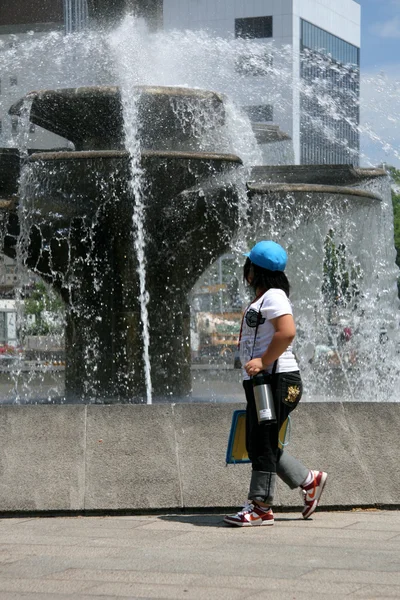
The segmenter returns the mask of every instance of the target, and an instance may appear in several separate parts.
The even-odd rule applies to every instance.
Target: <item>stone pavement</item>
[[[222,515],[174,514],[139,516],[24,518],[6,518],[0,520],[0,600],[68,600],[109,600],[118,598],[191,600],[280,599],[286,600],[355,598],[368,599],[400,599],[400,511],[356,510],[345,512],[324,512],[320,510],[307,522],[297,513],[277,512],[275,526],[252,528],[231,528],[222,523]]]

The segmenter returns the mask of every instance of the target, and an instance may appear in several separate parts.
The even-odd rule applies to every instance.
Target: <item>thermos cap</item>
[[[265,384],[265,380],[266,374],[262,372],[252,377],[253,386],[256,386]]]

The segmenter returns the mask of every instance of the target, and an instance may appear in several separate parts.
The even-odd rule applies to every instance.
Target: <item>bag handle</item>
[[[261,303],[258,313],[253,344],[250,360],[252,360],[253,357],[256,340],[258,329],[261,319],[261,309],[264,302],[265,298],[264,298]],[[279,357],[274,362],[272,370],[271,375],[274,375],[276,371]]]
[[[264,302],[264,299],[263,299],[259,308],[256,325],[253,343],[252,351],[251,353],[250,360],[252,360],[254,352],[257,334],[259,326],[261,319],[261,309]]]

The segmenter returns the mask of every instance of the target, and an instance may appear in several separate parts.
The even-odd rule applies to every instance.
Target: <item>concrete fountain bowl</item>
[[[20,115],[25,105],[30,104],[30,121],[67,139],[74,144],[75,150],[120,150],[125,148],[124,116],[120,89],[115,86],[94,86],[88,87],[33,91],[13,105],[9,111],[11,115]],[[134,86],[132,93],[136,96],[135,109],[142,148],[149,150],[200,150],[201,138],[208,129],[224,126],[225,116],[223,97],[219,94],[205,90],[177,87],[145,86]]]
[[[214,135],[225,125],[223,98],[211,92],[181,88],[139,87],[134,90],[137,122],[124,125],[121,97],[117,87],[35,91],[11,108],[11,114],[19,114],[28,101],[31,105],[30,119],[35,123],[66,138],[75,145],[75,151],[32,153],[21,178],[21,202],[25,207],[18,225],[26,231],[25,265],[57,288],[67,304],[66,353],[66,394],[69,399],[142,401],[145,396],[145,373],[140,296],[140,269],[137,240],[145,235],[146,287],[150,298],[148,304],[153,391],[156,396],[181,397],[190,394],[189,312],[187,295],[197,279],[212,262],[227,250],[237,226],[239,196],[236,187],[234,174],[241,161],[236,155],[210,151],[207,139],[211,129]],[[141,151],[135,155],[126,148],[126,126],[134,125]],[[9,254],[15,253],[15,248],[7,247]]]

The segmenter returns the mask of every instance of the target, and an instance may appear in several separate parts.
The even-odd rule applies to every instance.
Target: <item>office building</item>
[[[255,66],[245,55],[238,67],[244,77],[238,79],[236,100],[244,107],[254,122],[277,123],[292,139],[295,164],[357,164],[359,159],[359,76],[360,54],[360,3],[355,0],[237,0],[164,0],[163,22],[165,29],[206,30],[219,37],[230,39],[238,38],[252,41],[259,49],[260,43],[265,46],[265,69]]]

